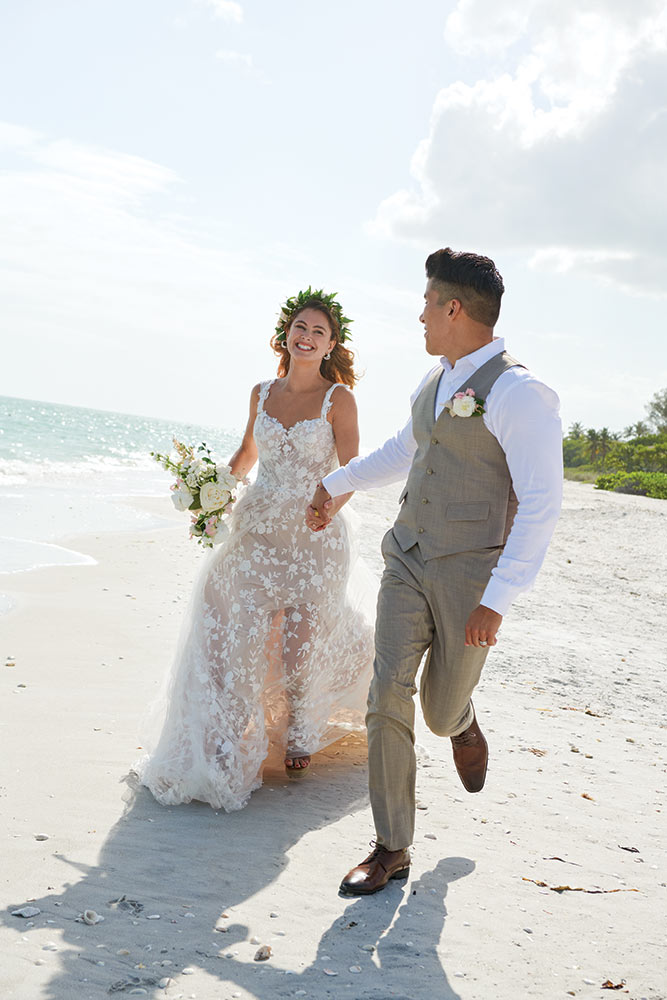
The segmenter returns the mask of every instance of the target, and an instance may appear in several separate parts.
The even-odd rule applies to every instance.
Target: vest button
[[[418,533],[424,533],[424,532],[425,529],[422,527],[419,528],[418,529]]]
[[[426,470],[426,474],[428,475],[432,475],[434,470],[431,468],[427,468]]]
[[[436,438],[432,438],[431,441],[431,443],[437,445],[438,443],[438,439]]]
[[[426,498],[422,498],[422,504],[428,504],[429,502],[430,501]]]

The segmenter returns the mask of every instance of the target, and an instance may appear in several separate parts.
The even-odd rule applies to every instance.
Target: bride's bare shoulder
[[[341,383],[335,383],[331,396],[331,406],[330,415],[332,419],[339,417],[351,416],[356,415],[357,411],[356,399],[352,390],[347,386]]]

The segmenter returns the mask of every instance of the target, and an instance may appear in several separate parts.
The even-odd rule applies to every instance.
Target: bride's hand
[[[317,487],[311,502],[306,511],[306,524],[313,531],[321,531],[330,523],[332,514],[329,511],[333,503],[331,496],[321,483]]]

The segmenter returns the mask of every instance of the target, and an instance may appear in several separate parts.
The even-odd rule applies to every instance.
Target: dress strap
[[[334,383],[329,389],[325,395],[322,406],[321,415],[322,420],[326,418],[332,403],[332,397],[334,390],[340,386],[348,390],[348,387],[341,383]]]
[[[260,387],[258,403],[258,411],[263,411],[265,402],[269,391],[276,379],[272,379],[267,381],[260,383]]]

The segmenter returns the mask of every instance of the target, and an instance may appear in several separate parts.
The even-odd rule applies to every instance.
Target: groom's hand
[[[306,511],[306,524],[313,531],[321,531],[329,524],[333,515],[330,511],[333,506],[333,500],[327,491],[320,482],[316,489],[310,504]]]
[[[482,647],[487,646],[491,647],[497,643],[497,633],[502,622],[502,615],[483,605],[479,605],[471,614],[466,624],[465,631],[465,646],[471,646]]]

